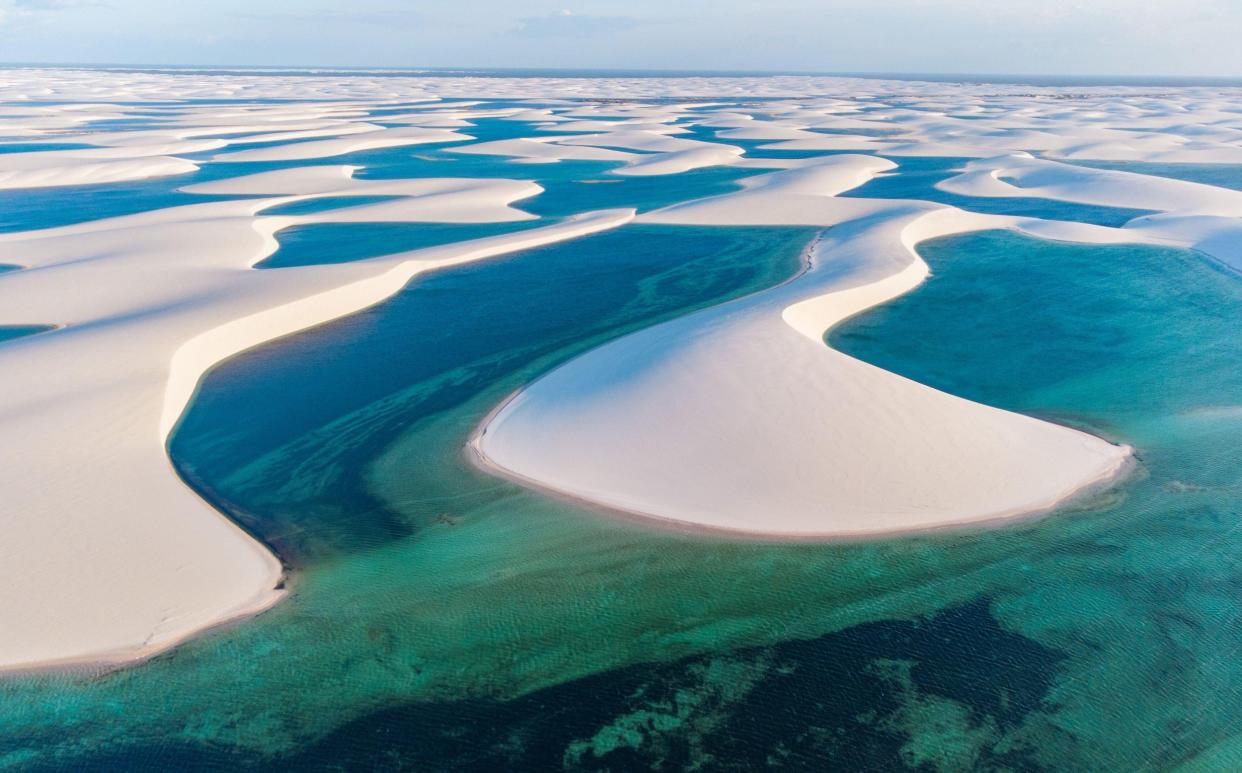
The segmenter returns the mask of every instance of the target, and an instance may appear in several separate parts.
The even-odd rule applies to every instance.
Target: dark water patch
[[[776,770],[789,771],[929,769],[1038,769],[1026,752],[999,745],[998,729],[1015,726],[1044,704],[1062,654],[1002,629],[983,600],[922,619],[865,624],[823,637],[658,664],[633,666],[584,678],[506,701],[485,695],[448,702],[416,702],[379,710],[349,723],[307,747],[277,758],[250,755],[207,744],[141,743],[83,760],[64,760],[77,770],[234,769],[504,771]],[[910,742],[911,711],[919,712],[918,720],[942,722],[945,731],[974,730],[974,743],[928,750]]]
[[[287,762],[297,767],[366,766],[380,754],[393,754],[419,770],[694,770],[713,771],[788,770],[887,770],[917,768],[926,763],[908,750],[903,713],[911,702],[944,702],[964,709],[973,728],[1014,726],[1043,705],[1063,655],[1003,629],[982,600],[925,619],[867,624],[809,641],[797,641],[662,664],[635,666],[553,687],[507,702],[480,698],[450,703],[412,704],[371,715],[345,727]],[[970,752],[975,766],[1004,765],[1012,771],[1035,767],[1021,753],[992,748],[995,736]],[[953,709],[939,708],[951,720]]]

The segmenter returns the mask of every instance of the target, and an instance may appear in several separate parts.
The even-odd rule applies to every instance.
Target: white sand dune
[[[489,466],[528,483],[628,512],[697,527],[784,536],[857,536],[992,520],[1050,509],[1082,489],[1111,479],[1124,467],[1130,451],[1082,432],[963,400],[852,359],[825,347],[821,337],[835,322],[916,287],[928,271],[912,247],[924,238],[1015,223],[919,203],[875,202],[831,198],[891,165],[868,157],[838,156],[818,166],[759,177],[744,191],[652,213],[644,222],[709,225],[838,224],[814,249],[808,271],[784,286],[626,336],[575,359],[525,388],[498,411],[475,438],[474,447]]]
[[[1123,228],[1132,238],[1195,249],[1207,254],[1235,270],[1242,271],[1242,191],[1158,176],[1122,171],[1094,169],[1034,158],[1027,154],[1013,155],[971,162],[961,174],[941,182],[938,187],[951,192],[980,197],[1009,197],[1032,196],[1088,204],[1154,211],[1158,214],[1139,217],[1127,223]]]
[[[42,167],[31,169],[0,168],[0,189],[55,187],[129,181],[184,174],[195,171],[200,167],[192,162],[179,158],[160,156],[111,161],[58,159],[63,165]]]
[[[757,121],[752,119],[743,123],[742,127],[719,130],[716,136],[724,140],[734,139],[741,140],[768,140],[772,141],[815,140],[825,138],[823,134],[807,131],[806,126],[789,122],[767,121]]]
[[[537,137],[492,141],[449,148],[453,153],[506,156],[528,163],[551,163],[574,160],[585,161],[620,162],[625,165],[612,172],[624,176],[648,176],[677,174],[705,167],[738,164],[743,158],[743,149],[734,146],[672,137],[660,132],[644,130],[628,130],[623,132],[557,137]]]
[[[259,162],[300,160],[332,157],[359,151],[424,144],[468,141],[471,137],[448,130],[412,127],[388,129],[356,135],[236,151],[218,154],[211,159],[216,162]]]
[[[601,133],[592,133],[563,137],[556,140],[561,144],[569,146],[585,146],[611,148],[619,148],[654,153],[666,153],[699,149],[705,146],[730,147],[716,143],[709,143],[675,136],[665,132],[635,129],[626,129]]]
[[[532,137],[484,142],[448,148],[449,152],[462,154],[506,156],[530,163],[554,163],[562,161],[574,161],[629,162],[638,155],[613,149],[590,147],[571,147],[558,143],[554,137]]]
[[[721,138],[771,140],[763,149],[793,151],[864,151],[893,156],[988,157],[1006,152],[1033,151],[1064,159],[1232,164],[1242,163],[1242,147],[1235,129],[1214,123],[1231,119],[1222,111],[1223,103],[1206,105],[1193,115],[1204,123],[1186,123],[1187,112],[1165,101],[1157,101],[1144,110],[1120,110],[1115,101],[1104,100],[1104,107],[1092,102],[1086,110],[1049,109],[1049,104],[1034,101],[1016,108],[1012,99],[990,109],[964,101],[955,106],[926,102],[916,111],[911,104],[868,112],[865,118],[841,118],[821,105],[772,112],[778,116],[767,120],[720,122],[733,128],[721,132]],[[881,130],[880,136],[816,133],[811,127],[842,131]]]
[[[1030,154],[1021,153],[969,163],[962,174],[939,183],[937,187],[950,192],[979,197],[1013,197],[1030,196],[1097,205],[1168,212],[1223,215],[1234,217],[1242,216],[1242,192],[1193,182],[1123,171],[1095,169],[1033,158]]]
[[[218,147],[221,143],[213,141],[192,141],[183,143],[163,143],[125,148],[97,148],[0,154],[0,189],[54,187],[138,180],[193,172],[199,168],[195,163],[166,154],[192,152]]]
[[[216,160],[245,161],[273,161],[328,157],[358,150],[431,142],[464,141],[471,138],[436,129],[414,128],[387,130],[373,123],[337,119],[305,120],[316,116],[300,108],[294,113],[261,109],[249,115],[236,113],[223,120],[218,116],[198,116],[160,123],[166,128],[50,135],[47,139],[53,143],[79,143],[99,146],[90,148],[0,154],[0,190],[125,182],[190,173],[200,168],[196,163],[176,156],[213,150],[239,143],[277,143],[309,138],[330,137],[323,140],[285,145],[274,145],[220,154]],[[352,113],[365,118],[366,111],[336,111],[333,115]]]
[[[533,215],[511,207],[513,203],[539,194],[543,189],[534,182],[521,180],[462,178],[434,178],[379,180],[356,179],[352,176],[358,167],[333,165],[278,170],[186,186],[181,190],[189,193],[219,195],[313,196],[354,197],[392,196],[393,200],[345,207],[311,215],[286,217],[290,224],[321,222],[445,222],[468,223],[521,221],[536,219]]]
[[[707,167],[734,165],[742,159],[742,149],[731,146],[719,146],[711,147],[712,143],[702,143],[703,147],[697,147],[662,153],[650,154],[636,160],[625,167],[615,170],[615,174],[626,176],[668,175],[681,173]]]
[[[376,124],[364,122],[354,122],[350,123],[339,123],[303,129],[295,129],[253,134],[245,134],[229,139],[230,144],[287,142],[293,140],[326,137],[337,137],[383,131],[383,127]]]
[[[540,127],[542,131],[561,133],[593,133],[632,130],[670,134],[685,132],[684,128],[662,123],[655,123],[644,120],[613,120],[605,118],[581,119],[575,120],[571,115],[580,115],[576,113],[563,115],[561,120]],[[667,117],[670,121],[680,113],[670,111]]]
[[[657,223],[727,225],[802,225],[825,226],[891,209],[894,203],[882,200],[834,198],[839,194],[860,186],[878,174],[897,168],[894,162],[869,156],[839,155],[820,159],[802,160],[792,169],[743,179],[739,192],[676,205],[645,215],[643,221]]]
[[[204,628],[261,610],[280,598],[281,566],[269,552],[200,499],[176,475],[163,446],[202,374],[216,362],[255,344],[352,312],[386,298],[421,272],[475,261],[620,225],[632,217],[631,210],[595,214],[524,232],[346,264],[251,272],[248,268],[275,249],[275,232],[289,225],[357,218],[359,207],[296,217],[255,217],[262,208],[308,194],[360,195],[377,190],[404,196],[404,212],[391,207],[372,212],[385,219],[477,221],[526,217],[506,205],[540,190],[524,181],[355,181],[345,168],[312,168],[215,184],[215,190],[276,190],[293,196],[191,205],[47,230],[0,236],[0,261],[28,266],[0,277],[0,324],[54,323],[62,328],[0,346],[0,371],[6,374],[0,405],[0,491],[4,491],[0,567],[0,620],[8,621],[0,645],[0,669],[59,663],[127,661],[157,652]]]

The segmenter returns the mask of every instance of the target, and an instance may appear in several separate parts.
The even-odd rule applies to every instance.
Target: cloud
[[[234,17],[256,21],[275,22],[283,24],[302,22],[317,24],[350,24],[380,26],[400,25],[414,23],[428,23],[432,18],[416,11],[406,10],[337,10],[316,9],[303,11],[256,11],[230,14]]]
[[[226,25],[237,19],[278,26],[286,30],[290,27],[318,27],[328,30],[337,25],[366,26],[378,26],[400,29],[437,24],[437,17],[402,0],[350,0],[344,3],[336,0],[226,0],[227,9],[200,11],[203,20]]]
[[[535,37],[571,37],[600,35],[629,29],[642,25],[645,21],[633,17],[621,16],[578,14],[567,8],[554,13],[539,16],[525,17],[518,20],[516,32],[521,35]]]
[[[13,9],[18,12],[30,12],[62,10],[91,7],[100,7],[108,5],[102,0],[13,0],[10,4]]]
[[[107,7],[108,3],[103,0],[0,0],[0,23],[22,18],[35,16],[44,12],[69,10],[80,8],[88,8]]]

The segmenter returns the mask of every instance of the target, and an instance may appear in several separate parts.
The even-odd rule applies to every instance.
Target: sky
[[[549,3],[524,0],[211,0],[0,0],[0,62],[201,65],[727,70],[768,71],[1214,76],[1242,77],[1242,0],[759,0],[553,0]]]

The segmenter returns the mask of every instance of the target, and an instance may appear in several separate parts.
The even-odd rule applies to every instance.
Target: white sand
[[[434,143],[466,141],[471,137],[448,130],[411,127],[379,130],[355,135],[229,152],[214,156],[213,161],[235,162],[282,161],[333,157],[359,151]]]
[[[539,137],[493,141],[460,146],[450,150],[456,153],[506,156],[530,163],[552,163],[568,160],[618,162],[626,164],[612,173],[625,176],[646,176],[677,174],[705,167],[737,164],[742,161],[743,151],[738,147],[716,143],[670,137],[664,131],[631,129],[627,131],[557,137]],[[556,131],[569,131],[569,126],[557,124]],[[580,130],[585,122],[579,121],[574,124]]]
[[[869,202],[831,198],[892,164],[861,156],[837,156],[817,166],[764,176],[743,192],[670,208],[641,218],[643,222],[697,224],[841,224],[816,248],[809,270],[787,285],[623,337],[576,359],[525,388],[489,421],[474,445],[488,464],[524,481],[624,511],[699,527],[782,536],[849,536],[895,532],[992,520],[1049,509],[1081,489],[1109,480],[1121,470],[1130,452],[1084,433],[953,397],[840,354],[822,344],[823,332],[839,320],[914,288],[928,271],[911,247],[919,241],[940,235],[1015,223],[917,203]]]
[[[1242,192],[1181,180],[1122,171],[1096,169],[1037,159],[1024,152],[968,163],[962,174],[937,184],[943,190],[975,197],[1040,197],[1096,205],[1184,214],[1188,213],[1234,217],[1242,216]]]
[[[0,154],[0,189],[54,187],[123,182],[190,173],[200,168],[196,163],[175,156],[212,150],[239,143],[277,143],[324,136],[329,139],[283,145],[278,144],[218,154],[213,161],[279,161],[329,157],[359,150],[434,142],[461,142],[471,137],[438,129],[419,128],[389,129],[362,121],[346,121],[339,116],[363,112],[334,108],[308,113],[305,106],[285,106],[284,110],[260,109],[251,114],[195,115],[183,118],[171,113],[162,129],[56,134],[38,138],[37,131],[77,124],[50,120],[43,112],[26,119],[12,118],[5,130],[14,134],[35,133],[31,138],[54,143],[77,143],[101,146],[94,148]]]
[[[3,537],[0,548],[0,620],[9,621],[0,640],[0,669],[80,661],[125,661],[153,654],[204,628],[261,610],[279,599],[280,566],[271,554],[201,500],[175,474],[163,445],[203,373],[215,363],[247,347],[360,309],[393,294],[420,272],[495,256],[621,225],[633,215],[628,211],[601,213],[522,233],[347,264],[262,271],[248,269],[275,248],[275,231],[296,223],[360,219],[365,206],[301,217],[253,217],[263,206],[299,197],[199,204],[43,231],[0,236],[0,260],[29,266],[0,280],[0,324],[44,322],[66,327],[0,346],[0,371],[7,375],[0,406],[0,491],[4,491]],[[214,184],[203,189],[347,195],[406,195],[401,201],[369,206],[377,218],[473,222],[527,217],[506,205],[540,190],[529,181],[354,181],[342,167],[317,167]]]
[[[628,162],[634,159],[635,154],[610,149],[589,147],[569,147],[556,143],[554,137],[533,137],[527,138],[500,140],[453,147],[448,150],[454,153],[503,156],[514,158],[533,163],[554,163],[567,160],[613,162]]]
[[[53,187],[138,180],[192,172],[200,168],[195,163],[181,158],[158,155],[144,155],[139,157],[114,159],[101,155],[108,150],[65,150],[28,153],[0,154],[0,190],[24,188]]]

